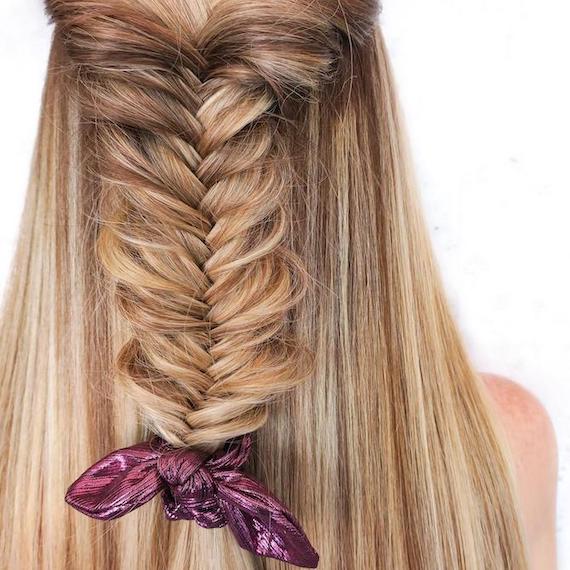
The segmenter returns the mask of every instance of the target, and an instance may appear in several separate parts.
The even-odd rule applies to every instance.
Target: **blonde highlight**
[[[387,568],[392,569],[525,570],[526,560],[509,459],[480,381],[469,360],[447,303],[421,211],[387,52],[375,19],[379,6],[373,0],[136,0],[47,0],[48,11],[56,26],[34,165],[11,286],[5,300],[0,347],[4,360],[0,398],[4,410],[2,446],[13,450],[2,462],[2,567],[157,570],[283,568],[277,561],[256,559],[238,548],[224,529],[211,530],[164,521],[157,505],[148,505],[114,523],[92,523],[63,506],[65,487],[91,462],[112,449],[157,433],[174,445],[214,450],[231,437],[257,432],[253,471],[298,515],[327,569]],[[9,516],[18,506],[25,514],[22,526]]]

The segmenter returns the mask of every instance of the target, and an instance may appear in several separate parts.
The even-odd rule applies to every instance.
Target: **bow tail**
[[[288,509],[265,489],[259,482],[239,472],[233,472],[230,482],[218,483],[218,497],[228,524],[241,547],[259,556],[270,557],[305,568],[317,568],[319,557],[298,522]]]
[[[84,514],[96,519],[107,520],[118,518],[139,507],[155,496],[164,486],[156,467],[159,454],[151,442],[148,442],[112,452],[89,468],[68,488],[65,499],[68,504]]]

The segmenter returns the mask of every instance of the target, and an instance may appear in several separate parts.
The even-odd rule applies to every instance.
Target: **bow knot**
[[[182,519],[193,520],[202,527],[209,528],[218,528],[226,525],[227,521],[217,497],[216,492],[215,476],[206,465],[204,456],[191,450],[182,449],[168,451],[159,457],[157,464],[158,472],[166,485],[163,494],[164,507],[167,518],[174,520]]]
[[[227,444],[225,448],[209,456],[194,450],[175,448],[159,438],[111,453],[92,466],[69,487],[65,499],[72,507],[91,517],[106,520],[117,518],[141,506],[161,491],[166,517],[171,520],[193,520],[204,528],[217,528],[228,525],[241,547],[261,556],[268,556],[303,567],[316,568],[319,558],[296,519],[280,501],[273,496],[256,480],[240,471],[250,454],[252,442],[250,434]]]

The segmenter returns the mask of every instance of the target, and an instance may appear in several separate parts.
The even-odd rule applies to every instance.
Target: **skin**
[[[491,396],[492,406],[504,431],[515,465],[516,482],[529,556],[530,570],[556,570],[556,502],[558,459],[556,439],[552,423],[544,407],[535,396],[518,384],[507,378],[495,374],[481,373]]]

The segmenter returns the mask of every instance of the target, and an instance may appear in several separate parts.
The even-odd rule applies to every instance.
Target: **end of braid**
[[[308,287],[302,260],[289,248],[290,204],[295,185],[287,151],[291,130],[281,116],[285,100],[294,98],[300,104],[332,77],[347,36],[362,42],[373,24],[374,1],[290,0],[249,2],[220,0],[199,29],[173,30],[162,17],[135,2],[92,0],[50,0],[46,3],[78,76],[81,111],[94,130],[94,157],[102,194],[98,256],[114,283],[116,305],[130,326],[131,337],[117,356],[118,377],[139,406],[150,429],[173,445],[215,449],[229,439],[256,430],[266,422],[268,403],[306,378],[311,368],[309,352],[300,342],[291,316]]]

